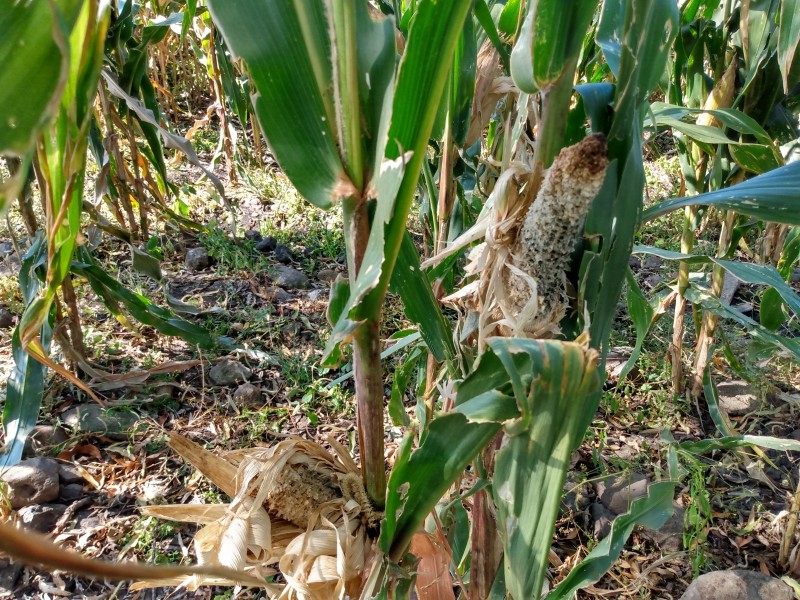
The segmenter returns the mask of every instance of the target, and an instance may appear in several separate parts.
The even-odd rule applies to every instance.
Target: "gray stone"
[[[721,382],[717,387],[720,407],[732,416],[741,416],[759,408],[761,402],[754,388],[749,383],[740,380],[736,381]]]
[[[228,386],[247,381],[252,374],[249,368],[237,361],[230,359],[224,359],[213,366],[209,371],[209,378],[215,385]]]
[[[295,289],[302,289],[309,287],[309,279],[305,274],[298,270],[291,267],[283,266],[276,266],[274,272],[273,280],[276,285],[288,290]]]
[[[294,296],[282,288],[273,286],[266,288],[266,291],[274,302],[281,303],[289,302],[294,299]]]
[[[259,231],[254,229],[250,229],[244,233],[244,237],[246,240],[258,242],[262,241],[262,236]]]
[[[600,501],[603,505],[615,514],[619,515],[628,511],[631,502],[646,495],[648,481],[646,476],[641,473],[630,473],[611,476],[597,482],[597,494]]]
[[[58,468],[58,474],[62,484],[68,484],[83,483],[84,479],[83,476],[75,465],[67,463],[59,463]]]
[[[244,383],[237,388],[233,394],[233,398],[237,405],[242,406],[247,406],[261,403],[261,389],[254,385],[249,383]]]
[[[66,510],[66,506],[59,504],[35,504],[37,505],[26,506],[18,511],[18,518],[24,527],[43,533],[48,533],[52,531]]]
[[[330,269],[322,269],[317,272],[317,278],[321,281],[327,283],[333,283],[338,276],[338,272],[334,270]]]
[[[259,252],[266,253],[271,252],[275,250],[277,243],[276,239],[271,236],[267,236],[267,237],[258,242],[255,247]]]
[[[791,277],[791,283],[800,283],[800,267],[796,267],[793,271]]]
[[[593,527],[593,535],[599,540],[606,536],[610,531],[611,524],[616,515],[599,502],[594,502],[589,507],[589,512],[592,519]]]
[[[192,271],[200,271],[210,266],[210,259],[208,251],[202,247],[188,249],[185,259],[185,265],[187,270]]]
[[[30,458],[15,465],[0,473],[0,478],[4,480],[9,488],[9,500],[13,509],[19,509],[30,505],[50,502],[58,499],[59,491],[58,464],[55,460],[47,458]]]
[[[651,270],[655,270],[660,269],[663,264],[663,259],[657,256],[653,255],[647,255],[644,261],[644,268]]]
[[[683,545],[684,522],[685,510],[683,506],[676,502],[673,503],[674,512],[662,527],[658,530],[646,529],[642,530],[642,535],[653,542],[664,552],[677,552],[681,550]]]
[[[79,483],[70,483],[61,487],[59,499],[63,502],[72,502],[84,497],[84,486]]]
[[[316,302],[317,301],[327,301],[329,297],[329,291],[325,289],[314,289],[309,292],[307,296],[308,300]]]
[[[14,314],[5,307],[0,307],[0,328],[7,329],[13,327],[15,319]]]
[[[54,446],[57,446],[66,442],[68,438],[66,431],[62,428],[51,425],[36,425],[33,429],[26,440],[23,452],[23,457],[32,457]]]
[[[286,245],[282,244],[277,244],[274,250],[274,256],[277,261],[282,263],[287,264],[291,263],[294,257],[292,252]]]
[[[778,579],[763,574],[759,572],[735,569],[737,570],[718,571],[704,574],[693,581],[682,596],[680,600],[793,600],[794,594],[790,587]]]
[[[129,430],[134,426],[139,419],[137,415],[128,409],[106,409],[96,404],[88,404],[74,407],[62,414],[62,419],[64,423],[79,433],[104,435],[115,440],[122,440],[127,439]]]
[[[0,244],[0,258],[3,258],[14,253],[14,247],[12,241],[2,241]]]
[[[22,564],[16,563],[12,563],[9,559],[3,558],[0,561],[0,595],[8,594],[9,595],[14,593],[14,588],[22,570]]]

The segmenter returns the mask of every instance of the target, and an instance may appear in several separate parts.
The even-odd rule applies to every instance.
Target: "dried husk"
[[[199,564],[224,566],[262,578],[279,574],[286,580],[286,585],[264,585],[271,598],[306,600],[325,600],[357,595],[361,587],[367,552],[371,544],[367,529],[381,517],[361,504],[366,498],[356,465],[339,444],[333,443],[336,458],[318,444],[295,438],[286,439],[272,446],[233,451],[217,456],[180,435],[172,434],[170,445],[228,495],[232,497],[232,503],[216,505],[175,505],[148,507],[143,512],[161,518],[205,525],[195,536],[194,544]],[[193,591],[202,585],[234,585],[229,581],[194,576],[172,582]],[[132,589],[163,586],[164,581],[138,582]]]
[[[469,241],[485,240],[470,252],[466,273],[476,278],[460,290],[444,299],[448,302],[464,306],[478,315],[478,343],[481,348],[486,338],[493,335],[539,338],[556,337],[560,332],[559,324],[570,306],[566,276],[571,254],[581,238],[586,214],[603,183],[608,163],[606,141],[602,134],[593,134],[573,146],[562,149],[537,190],[534,158],[525,145],[518,146],[518,156],[500,176],[487,202],[492,211],[469,234]],[[535,199],[529,205],[527,200],[535,191]]]

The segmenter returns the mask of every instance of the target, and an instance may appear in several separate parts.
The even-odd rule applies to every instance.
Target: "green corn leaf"
[[[364,319],[374,319],[378,315],[406,234],[406,220],[412,205],[429,138],[446,84],[455,48],[471,3],[464,0],[424,0],[418,3],[398,75],[393,100],[385,160],[373,186],[377,191],[377,203],[365,254],[346,309],[333,331],[325,352],[327,365],[335,362],[338,345],[347,339]]]
[[[770,286],[783,300],[794,313],[800,316],[800,297],[784,279],[779,271],[770,265],[763,265],[731,261],[703,255],[690,255],[648,246],[636,246],[633,251],[636,254],[649,254],[657,256],[665,260],[672,260],[685,262],[691,264],[699,264],[712,263],[720,266],[733,276],[747,284]]]
[[[798,44],[800,44],[800,0],[782,0],[781,5],[780,22],[778,34],[778,60],[783,80],[784,93],[790,93],[790,78],[793,64],[798,55]]]
[[[21,157],[27,154],[38,134],[46,125],[59,106],[61,94],[68,77],[70,62],[69,36],[85,3],[81,0],[62,0],[28,3],[15,0],[0,0],[0,64],[4,65],[0,72],[0,104],[3,108],[3,116],[0,120],[0,154],[9,154]]]
[[[411,453],[413,438],[407,437],[397,455],[389,478],[385,512],[386,516],[382,523],[379,543],[382,550],[395,560],[401,558],[412,538],[442,496],[467,466],[500,430],[500,423],[471,423],[463,413],[453,412],[438,417],[430,423],[426,437],[418,449]]]
[[[434,296],[428,277],[420,266],[419,255],[409,234],[406,234],[403,239],[396,267],[392,273],[390,289],[401,296],[408,318],[419,325],[420,331],[427,346],[436,359],[441,362],[454,357],[455,353],[452,328],[442,312],[440,304]]]
[[[511,74],[516,84],[523,92],[533,93],[539,90],[548,91],[563,75],[573,78],[572,70],[577,62],[582,46],[585,33],[597,7],[596,0],[577,0],[571,3],[569,9],[565,11],[563,3],[559,0],[532,0],[527,3],[527,8],[522,27],[511,54]]]
[[[20,338],[20,325],[12,335],[11,347],[15,365],[7,383],[6,398],[2,416],[4,432],[5,446],[0,454],[0,469],[17,463],[21,459],[26,439],[36,423],[44,393],[46,367],[28,354],[23,347]],[[47,260],[47,245],[44,237],[39,231],[30,248],[23,257],[19,276],[21,289],[25,303],[29,305],[37,296],[44,280],[44,270]],[[52,334],[53,318],[44,318],[39,333],[44,351],[49,351]]]
[[[510,377],[515,398],[522,414],[521,418],[506,426],[507,441],[497,453],[492,491],[497,506],[498,528],[504,547],[505,584],[513,598],[539,599],[543,587],[551,544],[570,456],[580,442],[586,427],[593,417],[600,395],[600,381],[596,366],[596,352],[579,343],[493,338],[487,343]]]
[[[343,169],[337,148],[336,119],[333,104],[333,74],[328,17],[322,2],[314,1],[299,3],[280,1],[266,4],[257,0],[210,0],[208,6],[214,21],[232,52],[247,63],[257,94],[254,99],[254,108],[270,146],[283,170],[301,194],[312,203],[323,208],[330,206],[334,189],[341,176]]]
[[[686,206],[705,205],[713,205],[732,210],[762,220],[794,225],[800,225],[800,205],[797,201],[797,190],[800,186],[800,162],[794,162],[730,187],[694,196],[670,199],[657,203],[646,210],[643,216],[645,222]]]
[[[647,300],[641,290],[633,274],[629,269],[627,275],[628,288],[627,301],[628,312],[634,325],[636,332],[636,339],[634,348],[628,360],[624,366],[618,378],[618,386],[622,383],[636,363],[640,354],[644,340],[651,327],[655,312],[653,308]]]
[[[686,291],[685,296],[690,302],[701,305],[703,309],[724,318],[734,320],[744,327],[752,336],[791,353],[796,359],[800,359],[800,341],[784,337],[774,333],[735,309],[722,302],[708,290],[693,282]]]
[[[118,314],[120,304],[124,305],[133,317],[141,323],[152,326],[165,335],[178,336],[193,344],[206,348],[214,346],[216,342],[213,336],[205,329],[180,318],[169,310],[154,304],[148,298],[127,289],[119,282],[94,264],[86,249],[80,248],[78,260],[72,263],[72,272],[87,279],[93,289],[107,304],[112,311]]]
[[[640,124],[642,107],[650,92],[656,85],[678,28],[678,14],[676,4],[669,0],[657,0],[650,2],[636,2],[625,0],[618,9],[616,35],[620,42],[619,73],[614,91],[614,112],[608,132],[609,164],[605,184],[594,201],[585,225],[585,235],[588,240],[580,267],[579,297],[586,302],[593,320],[590,326],[591,344],[606,354],[608,338],[626,275],[635,232],[640,223],[645,175],[642,161]],[[603,120],[599,113],[592,121],[593,128]],[[652,35],[655,30],[664,34]]]
[[[547,600],[570,600],[577,591],[598,581],[613,565],[623,548],[626,541],[635,527],[639,525],[652,529],[657,529],[663,525],[672,514],[675,484],[671,482],[657,482],[648,486],[648,495],[633,501],[629,512],[616,518],[612,523],[610,533],[577,565],[573,568],[567,576],[551,593],[546,596]]]

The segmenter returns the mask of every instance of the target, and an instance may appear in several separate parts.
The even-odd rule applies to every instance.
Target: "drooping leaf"
[[[670,199],[657,203],[646,210],[642,220],[646,222],[686,206],[713,205],[732,210],[762,220],[794,225],[800,225],[800,205],[797,201],[796,191],[800,185],[800,162],[794,162],[730,187],[694,196]]]
[[[652,323],[655,311],[645,297],[640,288],[633,275],[630,269],[627,275],[628,287],[627,302],[628,312],[634,325],[636,332],[636,341],[631,355],[620,373],[617,386],[621,384],[635,365],[641,352],[642,346],[648,332]]]
[[[505,578],[507,587],[513,598],[539,598],[543,588],[551,544],[570,456],[580,442],[586,427],[593,417],[600,394],[600,382],[596,367],[597,353],[581,343],[493,338],[487,343],[507,371],[522,418],[506,425],[507,443],[496,453],[493,494],[497,506],[498,530],[503,541]]]
[[[565,74],[572,79],[571,70],[576,63],[581,49],[585,33],[597,6],[596,0],[577,0],[570,5],[569,10],[564,10],[564,4],[558,0],[536,0],[526,3],[526,12],[522,26],[511,54],[511,74],[516,84],[523,92],[533,93],[539,90],[548,90]]]
[[[648,495],[633,501],[629,512],[616,518],[612,523],[610,532],[583,560],[574,567],[567,576],[551,593],[546,596],[547,600],[568,600],[574,597],[575,592],[596,582],[610,569],[618,557],[635,526],[639,525],[653,529],[657,529],[663,525],[673,512],[674,483],[665,481],[651,484],[648,488]]]
[[[72,265],[72,272],[87,279],[93,289],[107,304],[113,312],[118,312],[120,304],[124,305],[133,317],[141,323],[152,326],[165,335],[178,336],[193,344],[206,348],[215,346],[214,337],[205,329],[178,317],[167,309],[156,305],[146,297],[131,291],[94,264],[87,251],[81,246],[78,258]]]
[[[14,360],[14,368],[7,382],[6,398],[2,416],[5,439],[5,446],[0,454],[0,469],[17,463],[21,459],[26,439],[37,421],[44,390],[46,367],[28,354],[23,347],[20,338],[19,326],[12,335],[11,349]],[[43,272],[47,259],[47,243],[40,231],[22,260],[19,277],[24,302],[29,305],[37,296],[44,280]],[[52,319],[45,318],[39,333],[43,348],[48,351],[52,334]]]
[[[708,290],[694,283],[686,290],[685,297],[693,303],[700,304],[706,310],[723,318],[734,320],[744,327],[752,336],[760,338],[768,343],[791,353],[796,359],[800,359],[800,344],[798,340],[781,336],[772,332],[737,310],[722,302]]]

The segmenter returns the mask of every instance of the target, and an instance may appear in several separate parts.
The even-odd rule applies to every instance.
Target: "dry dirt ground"
[[[241,225],[275,237],[292,251],[290,265],[308,276],[308,288],[284,290],[274,284],[276,255],[256,251],[256,240],[232,239],[225,232],[227,214],[209,202],[195,205],[193,216],[203,223],[217,218],[219,226],[195,237],[168,233],[162,241],[164,282],[172,295],[201,308],[203,314],[188,318],[229,339],[230,346],[207,353],[141,325],[129,331],[113,318],[86,285],[77,286],[90,361],[121,378],[125,386],[98,388],[107,406],[132,411],[133,421],[103,432],[65,424],[70,410],[93,402],[59,377],[50,378],[39,423],[56,429],[43,431],[30,453],[78,467],[80,490],[59,503],[68,508],[51,533],[57,542],[97,559],[192,563],[193,525],[158,522],[141,514],[141,506],[163,503],[211,503],[223,501],[222,494],[166,446],[166,432],[177,432],[218,451],[264,444],[291,434],[321,441],[331,435],[354,450],[354,417],[349,382],[328,390],[325,385],[340,374],[317,367],[327,330],[325,314],[329,279],[344,271],[337,223],[298,203],[287,187],[273,183],[264,195],[241,186],[234,194]],[[680,454],[678,460],[684,475],[676,497],[677,514],[664,535],[635,530],[613,570],[578,597],[678,599],[695,572],[737,566],[777,575],[796,575],[797,453],[743,449]],[[611,377],[599,412],[579,451],[575,453],[551,558],[551,576],[561,578],[602,538],[613,515],[602,487],[605,476],[630,484],[663,476],[669,467],[665,432],[680,443],[717,436],[705,404],[672,397],[665,355],[670,326],[664,321],[653,333],[636,370],[620,385]],[[748,354],[746,339],[739,335],[731,345],[756,375],[756,402],[732,421],[738,432],[800,439],[800,379],[785,358]],[[262,598],[252,591],[211,588],[192,593],[165,588],[133,593],[125,585],[48,572],[0,560],[0,593],[9,598]],[[98,260],[125,284],[164,302],[159,285],[132,271],[128,250],[106,239],[97,251]],[[216,385],[209,377],[210,368],[226,357],[248,367],[255,392],[237,394],[238,384]],[[670,265],[651,261],[633,265],[648,295],[667,288],[673,275]],[[14,279],[14,254],[3,257],[2,302],[17,316],[21,307]],[[189,272],[184,262],[187,249],[203,246],[210,251],[213,265]],[[4,381],[11,370],[10,328],[0,331],[0,365]],[[633,345],[633,328],[622,308],[614,342],[620,347]],[[394,299],[387,313],[386,334],[405,326]],[[753,302],[753,290],[742,286],[736,301]],[[735,377],[721,361],[716,366],[720,378]],[[19,235],[12,212],[10,226]]]

